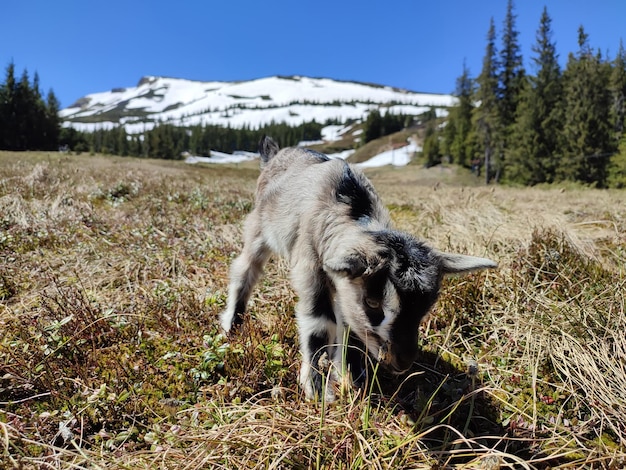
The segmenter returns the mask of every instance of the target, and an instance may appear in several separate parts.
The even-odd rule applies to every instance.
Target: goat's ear
[[[259,153],[263,162],[265,163],[269,161],[279,150],[279,146],[273,139],[266,135],[264,135],[261,139],[259,143]]]
[[[345,274],[352,279],[362,276],[368,268],[368,264],[365,256],[355,253],[349,254],[350,255],[336,257],[328,259],[324,262],[324,270]]]
[[[442,261],[442,268],[444,275],[459,274],[464,274],[479,270],[494,268],[498,266],[496,262],[486,258],[457,254],[443,253],[439,253]]]
[[[385,261],[384,257],[379,256],[375,256],[368,258],[364,255],[359,253],[352,253],[344,256],[328,259],[324,262],[324,268],[326,271],[330,271],[347,275],[350,279],[355,279],[359,277],[366,277],[375,272],[376,272],[384,265]]]

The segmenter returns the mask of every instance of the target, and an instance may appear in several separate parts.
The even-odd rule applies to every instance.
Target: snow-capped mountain
[[[272,122],[296,125],[310,121],[325,122],[329,119],[337,119],[343,122],[349,119],[362,119],[374,108],[396,113],[418,115],[433,107],[442,110],[454,104],[455,98],[450,95],[420,93],[384,86],[320,78],[276,76],[247,81],[231,82],[204,82],[151,76],[142,78],[136,87],[114,89],[110,91],[91,94],[80,99],[71,106],[60,111],[65,124],[80,130],[90,131],[100,128],[109,128],[122,124],[129,133],[140,133],[153,127],[156,123],[165,122],[180,126],[191,126],[201,124],[214,124],[241,128],[245,126],[256,128]]]

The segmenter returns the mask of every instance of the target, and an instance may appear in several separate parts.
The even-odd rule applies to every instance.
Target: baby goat
[[[293,287],[299,297],[296,312],[302,360],[300,383],[308,400],[323,396],[328,402],[333,400],[344,356],[354,383],[362,384],[365,378],[367,363],[366,353],[395,373],[407,371],[418,354],[418,326],[437,298],[443,276],[496,267],[490,259],[438,252],[408,234],[392,229],[389,215],[368,179],[358,170],[341,160],[333,159],[314,151],[298,148],[281,149],[271,138],[264,137],[260,144],[262,170],[257,183],[255,207],[245,221],[243,251],[231,266],[227,307],[220,317],[222,328],[228,333],[233,326],[241,323],[251,292],[271,252],[283,256],[290,262]],[[331,363],[330,375],[326,376],[324,363]]]

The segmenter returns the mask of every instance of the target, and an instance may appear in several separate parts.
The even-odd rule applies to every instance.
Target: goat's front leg
[[[233,326],[241,324],[251,292],[263,271],[263,267],[270,254],[261,234],[261,228],[257,212],[252,212],[246,221],[244,231],[244,246],[242,252],[233,262],[230,269],[230,281],[226,308],[220,316],[220,323],[225,332],[229,332]]]
[[[293,267],[292,272],[294,287],[299,296],[299,301],[296,307],[296,319],[298,326],[302,364],[300,372],[300,383],[305,393],[306,398],[311,400],[323,398],[327,403],[335,400],[335,387],[338,381],[339,373],[335,359],[338,346],[337,341],[337,326],[332,304],[332,295],[325,276],[321,270],[317,271],[309,266],[300,266]]]

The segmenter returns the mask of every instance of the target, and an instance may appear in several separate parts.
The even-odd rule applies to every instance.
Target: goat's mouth
[[[385,342],[379,347],[378,352],[377,358],[378,362],[382,364],[392,373],[396,375],[400,375],[410,369],[414,361],[403,361],[398,359],[391,351],[391,346],[389,342]]]
[[[390,354],[389,360],[386,365],[392,373],[399,375],[405,373],[411,369],[415,362],[416,357],[410,354],[401,355],[395,354]]]
[[[385,369],[390,374],[399,376],[410,370],[414,363],[414,359],[409,360],[396,355],[392,349],[392,345],[390,341],[386,341],[379,345],[377,349],[371,348],[368,355]]]
[[[389,364],[391,363],[391,359],[389,343],[385,341],[379,348],[377,358],[378,362],[385,364]]]
[[[412,363],[407,366],[403,366],[399,365],[394,361],[391,361],[391,362],[387,364],[387,367],[390,372],[395,375],[401,375],[405,373],[411,369]]]

